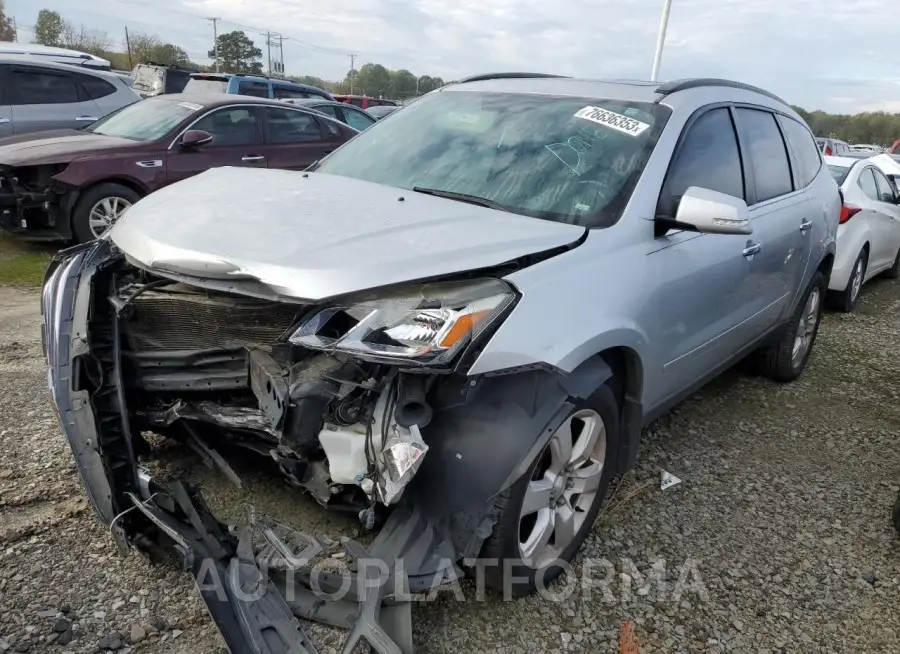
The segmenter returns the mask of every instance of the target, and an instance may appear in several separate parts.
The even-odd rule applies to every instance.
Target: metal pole
[[[355,59],[357,55],[351,53],[349,56],[351,60],[350,83],[350,90],[349,92],[351,96],[353,93],[354,76],[355,70]]]
[[[666,34],[672,0],[664,0],[664,4],[660,24],[658,39],[652,67],[651,77],[651,81],[657,81]]]
[[[267,53],[268,65],[268,75],[271,76],[272,74],[271,44],[271,32],[267,31],[266,36]]]
[[[278,37],[279,41],[278,49],[279,47],[279,63],[280,61],[279,71],[283,78],[285,75],[285,71],[283,55],[283,43],[284,37],[280,33]]]
[[[129,65],[129,69],[133,69],[132,57],[132,53],[130,45],[130,42],[127,25],[125,27],[125,33],[127,52],[128,59]]]
[[[214,51],[215,63],[214,61],[215,72],[219,72],[219,56],[218,47],[217,28],[217,24],[218,18],[212,17],[208,19],[211,20],[213,25],[214,39]]]

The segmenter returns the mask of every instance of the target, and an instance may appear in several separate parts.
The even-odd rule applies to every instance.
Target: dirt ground
[[[476,602],[472,583],[462,584],[468,600],[460,603],[449,592],[413,608],[417,652],[617,652],[620,625],[632,620],[643,652],[900,652],[900,543],[888,519],[900,482],[900,282],[876,281],[866,287],[857,314],[827,314],[808,371],[799,382],[783,386],[732,371],[657,422],[646,435],[637,469],[625,480],[592,532],[569,581],[552,586],[557,598],[536,596],[511,603],[494,598]],[[189,577],[173,567],[153,567],[138,555],[118,556],[106,529],[97,522],[87,504],[70,453],[51,409],[40,348],[38,292],[0,288],[0,652],[94,652],[100,650],[200,653],[220,651],[223,644],[196,597]],[[262,510],[327,532],[352,524],[326,515],[312,502],[264,473],[242,466],[246,489],[240,491],[188,459],[213,507],[234,507],[251,499]],[[339,651],[340,632],[311,626],[324,651]],[[677,475],[683,482],[663,492],[658,487],[661,469]],[[581,583],[587,577],[606,579],[605,591]],[[646,583],[654,569],[662,574],[657,585]]]

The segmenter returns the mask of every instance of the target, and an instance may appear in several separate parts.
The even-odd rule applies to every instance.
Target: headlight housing
[[[484,279],[476,281],[436,283],[404,288],[389,295],[364,298],[341,305],[333,305],[315,314],[301,325],[288,339],[292,343],[313,349],[341,351],[369,360],[395,362],[401,360],[412,365],[445,365],[463,348],[508,311],[517,297],[511,287],[498,279]]]

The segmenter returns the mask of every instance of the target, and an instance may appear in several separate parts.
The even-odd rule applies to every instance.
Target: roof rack
[[[692,79],[684,79],[674,80],[661,84],[656,90],[659,94],[664,96],[670,94],[680,91],[696,88],[707,87],[726,87],[740,89],[755,92],[766,96],[788,106],[788,103],[778,96],[770,92],[755,86],[731,80],[716,78],[694,78]]]
[[[535,78],[566,78],[567,76],[543,73],[515,72],[502,72],[500,73],[490,73],[472,76],[460,80],[459,83],[464,83],[497,79],[512,79]]]

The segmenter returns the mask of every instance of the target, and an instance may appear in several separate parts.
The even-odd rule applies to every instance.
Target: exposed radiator
[[[302,307],[241,296],[215,294],[185,285],[177,284],[163,289],[149,290],[134,299],[134,311],[128,322],[128,331],[133,349],[140,351],[165,351],[228,348],[247,346],[267,346],[277,340],[293,322]]]

